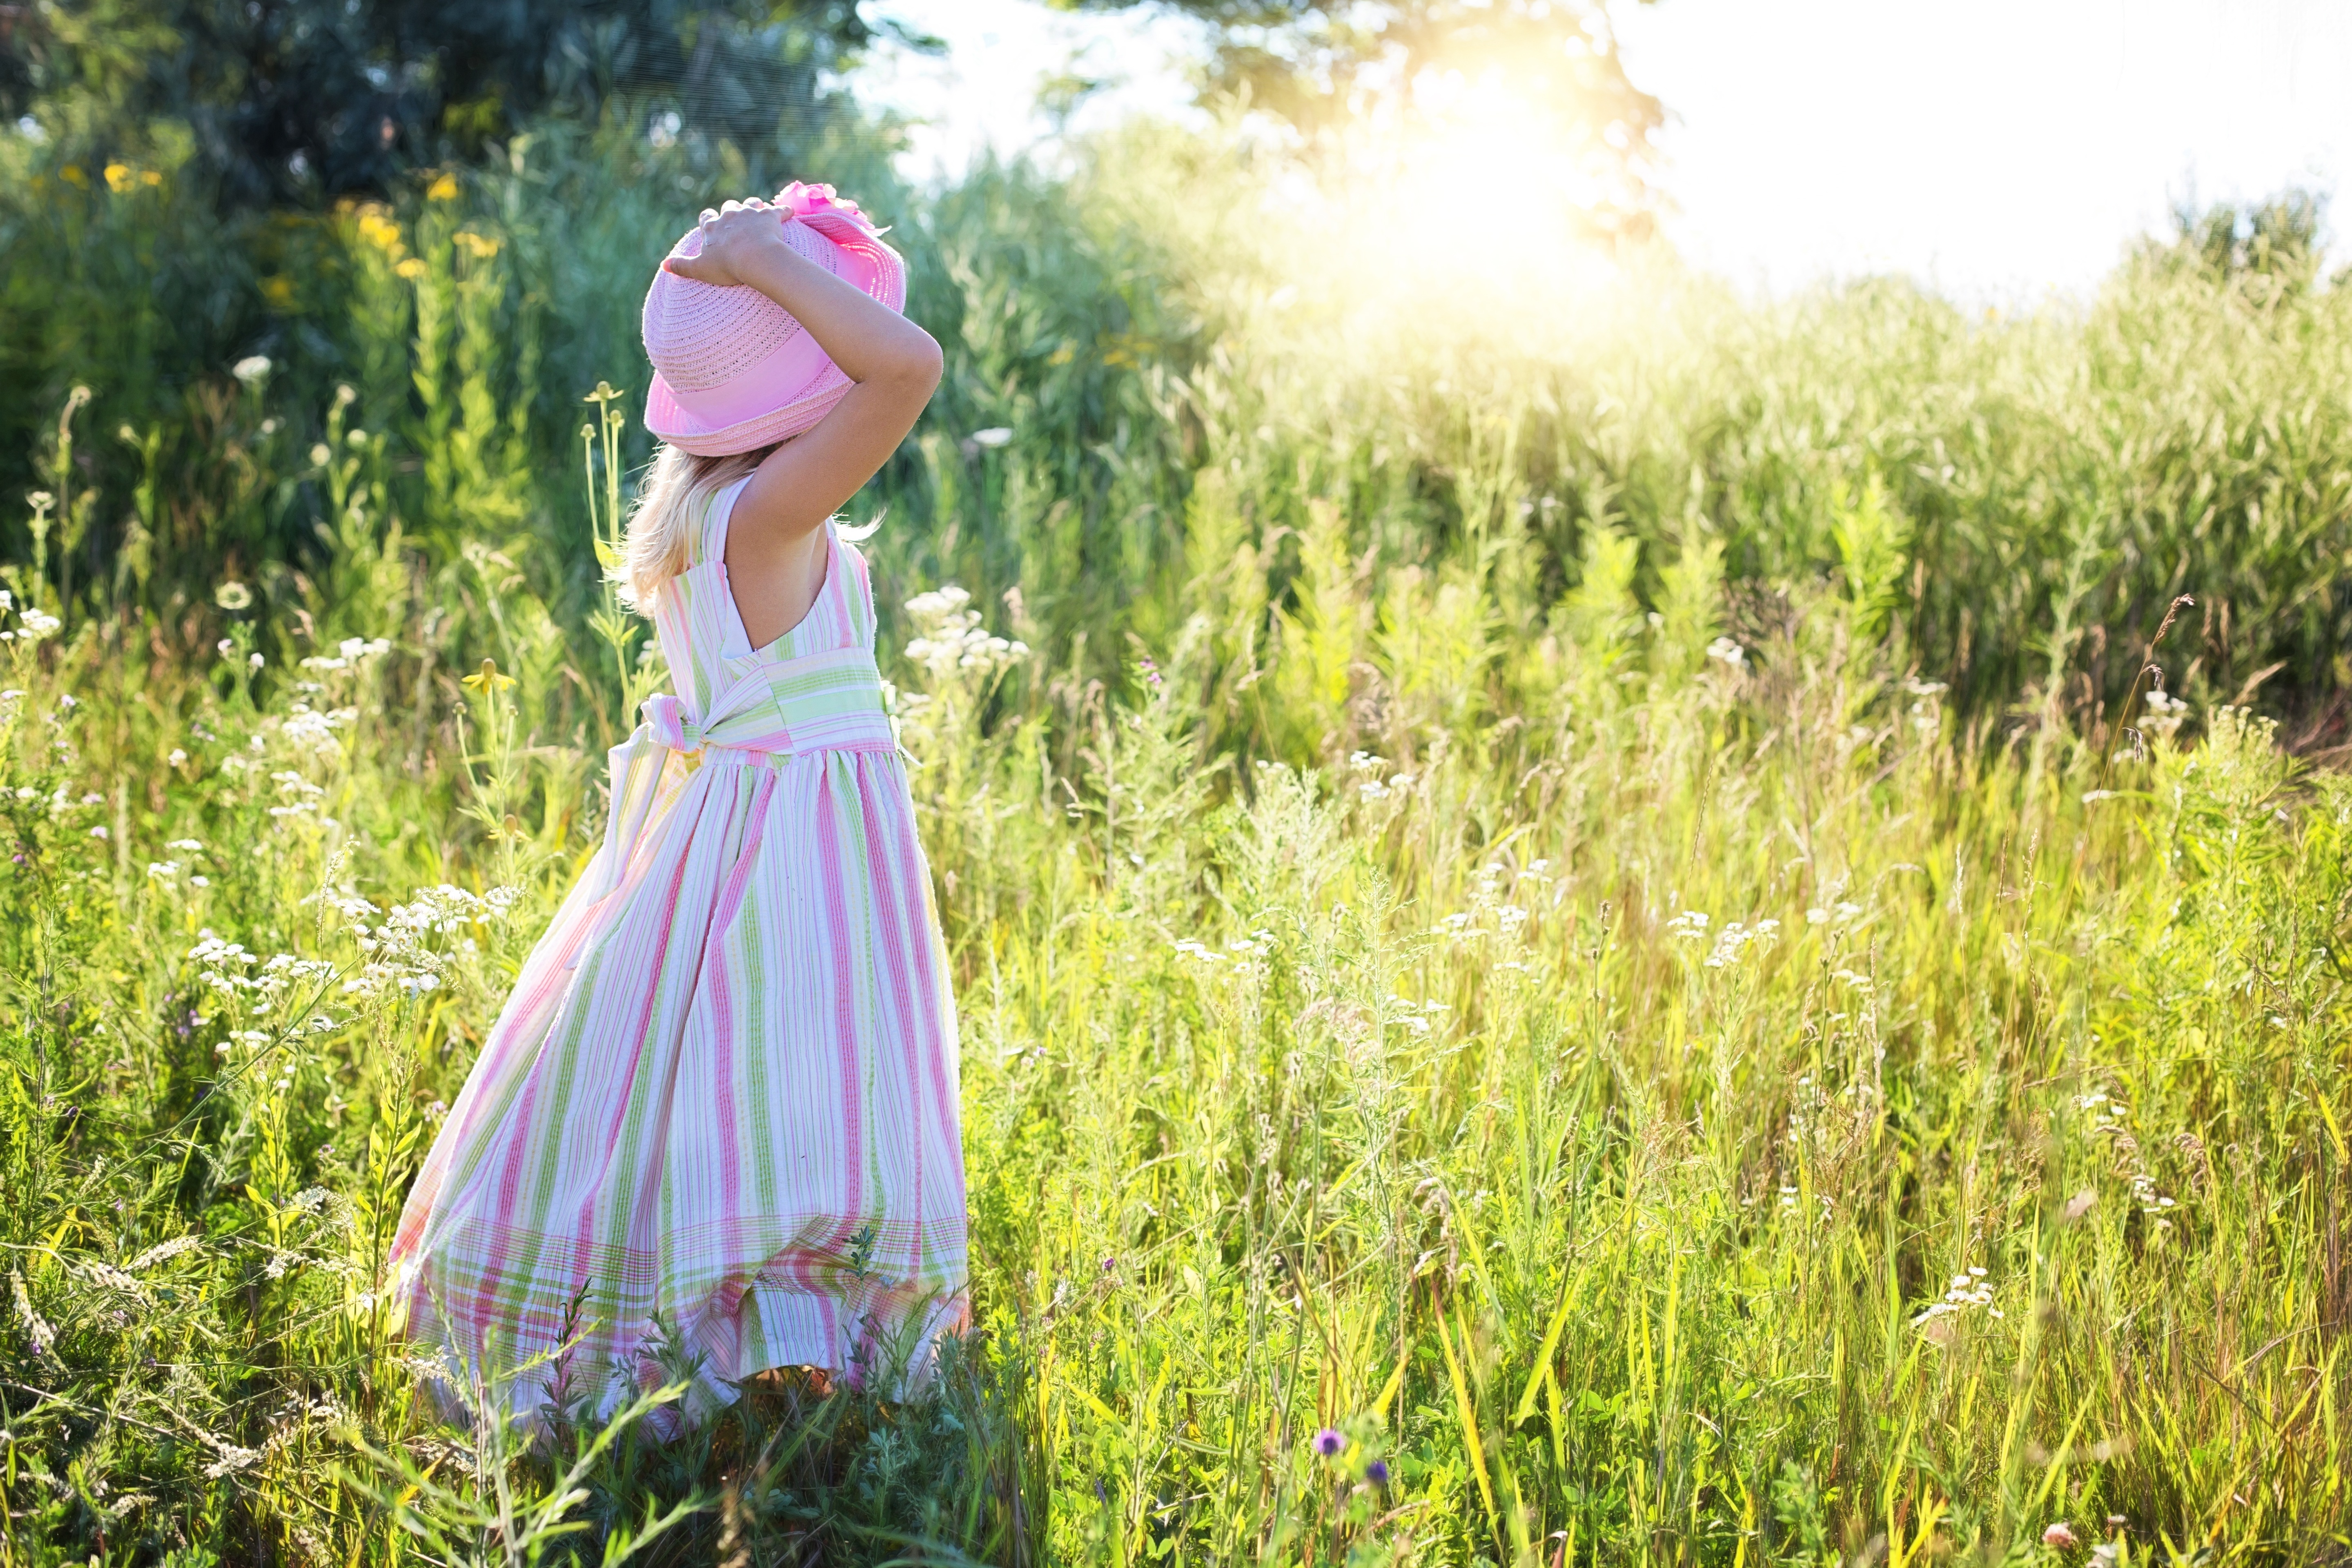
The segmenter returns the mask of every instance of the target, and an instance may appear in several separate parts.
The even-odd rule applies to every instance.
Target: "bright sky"
[[[2352,0],[1665,0],[1642,6],[1614,7],[1630,73],[1667,105],[1665,190],[1680,208],[1668,231],[1690,258],[1738,281],[1781,291],[1831,275],[1895,269],[1964,297],[2023,300],[2095,282],[2137,233],[2164,230],[2176,200],[2260,197],[2294,183],[2333,193],[2352,163]],[[873,0],[871,15],[894,16],[949,41],[944,60],[886,53],[861,90],[929,122],[908,156],[910,174],[953,173],[985,144],[1013,152],[1052,135],[1034,107],[1036,84],[1078,53],[1082,73],[1119,79],[1080,112],[1080,129],[1130,112],[1178,112],[1188,98],[1182,61],[1197,35],[1168,19],[1060,16],[1030,0]]]

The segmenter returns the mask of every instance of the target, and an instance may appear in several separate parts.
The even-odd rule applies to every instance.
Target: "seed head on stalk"
[[[2173,600],[2156,632],[2147,644],[2114,733],[2118,734],[2127,731],[2131,722],[2137,716],[2144,683],[2152,673],[2161,679],[2161,669],[2154,662],[2155,653],[2183,608],[2195,606],[2193,596],[2184,594]],[[2115,749],[2108,736],[2102,736],[2102,768],[2098,788],[2104,792],[2109,788]]]

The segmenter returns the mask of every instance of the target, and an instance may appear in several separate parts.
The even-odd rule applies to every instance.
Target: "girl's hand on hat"
[[[792,254],[782,233],[782,210],[756,196],[748,202],[730,199],[719,209],[705,209],[700,216],[701,249],[695,257],[670,256],[662,262],[663,269],[683,278],[718,287],[755,286],[754,280],[775,253]]]

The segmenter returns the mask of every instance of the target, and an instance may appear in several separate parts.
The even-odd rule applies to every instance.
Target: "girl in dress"
[[[821,185],[707,211],[664,261],[646,300],[643,336],[656,370],[646,423],[663,441],[624,541],[624,592],[655,621],[675,689],[646,700],[643,722],[614,752],[605,841],[530,958],[412,1189],[392,1255],[409,1336],[438,1351],[453,1374],[528,1415],[552,1398],[611,1408],[660,1379],[654,1352],[701,1364],[688,1414],[703,1415],[763,1369],[806,1365],[856,1381],[922,1376],[938,1335],[963,1327],[966,1237],[953,1015],[930,885],[874,656],[876,620],[866,563],[833,518],[908,435],[941,374],[939,345],[903,315],[904,266],[856,206]]]

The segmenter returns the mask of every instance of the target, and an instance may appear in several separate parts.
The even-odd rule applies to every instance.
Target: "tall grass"
[[[1577,583],[1595,534],[1623,534],[1646,609],[1687,542],[1720,549],[1727,579],[1760,589],[1853,566],[1833,518],[1875,481],[1887,502],[1885,601],[1920,660],[1963,708],[2099,722],[2137,674],[2128,645],[2182,592],[2200,600],[2173,684],[2198,702],[2264,701],[2304,751],[2342,744],[2352,615],[2336,569],[2352,545],[2345,369],[2352,309],[2305,254],[2252,261],[2199,234],[2125,260],[2093,300],[2016,314],[1968,310],[1889,279],[1758,306],[1651,253],[1610,276],[1538,254],[1516,273],[1363,282],[1382,247],[1337,253],[1322,209],[1296,210],[1281,170],[1229,143],[1152,128],[1092,148],[1069,180],[1000,166],[929,197],[898,185],[872,139],[843,137],[820,151],[820,169],[893,223],[913,266],[912,310],[949,347],[949,381],[918,437],[869,497],[896,519],[894,570],[909,589],[951,576],[989,598],[1019,583],[1041,645],[1118,680],[1125,654],[1109,625],[1170,637],[1189,566],[1181,520],[1204,469],[1233,480],[1252,521],[1279,526],[1281,590],[1315,502],[1339,504],[1354,550],[1417,564],[1514,538],[1532,546],[1503,610],[1535,620]],[[337,408],[369,444],[358,487],[377,536],[395,523],[444,567],[471,541],[500,550],[567,626],[598,600],[575,468],[581,392],[603,379],[641,396],[635,308],[658,251],[701,204],[797,174],[698,137],[655,148],[617,112],[602,127],[547,121],[478,168],[424,171],[391,202],[224,225],[167,154],[70,173],[54,151],[0,135],[0,493],[57,489],[57,415],[76,385],[90,388],[73,447],[83,506],[49,541],[50,581],[97,614],[134,607],[170,620],[230,574],[293,604],[286,572],[330,572],[351,489],[314,458]],[[29,559],[27,516],[9,501],[0,539]],[[497,649],[460,629],[457,658]]]
[[[497,1512],[581,1487],[582,1551],[688,1507],[644,1560],[698,1562],[715,1551],[887,1557],[919,1538],[1008,1561],[1322,1558],[1360,1550],[1433,1561],[1754,1561],[2031,1555],[2053,1521],[2168,1560],[2309,1561],[2342,1550],[2343,928],[2352,890],[2352,794],[2285,761],[2267,723],[2231,708],[2166,719],[2102,790],[2094,750],[1969,744],[1934,686],[1889,679],[1850,584],[1727,623],[1700,579],[1654,624],[1598,567],[1552,638],[1505,637],[1486,584],[1399,570],[1370,581],[1314,542],[1287,611],[1250,553],[1217,554],[1128,702],[987,657],[953,595],[926,602],[900,699],[960,988],[980,1338],[938,1402],[887,1408],[770,1390],[680,1447],[623,1430],[573,1466],[430,1419],[373,1293],[404,1176],[595,822],[582,752],[539,742],[509,688],[440,675],[423,620],[334,647],[258,705],[241,643],[197,665],[127,645],[119,622],[8,644],[9,991],[5,1415],[10,1562],[501,1557]],[[1220,703],[1343,734],[1339,765],[1233,764],[1207,744]]]
[[[646,667],[597,605],[583,485],[611,506],[602,413],[562,390],[562,465],[541,457],[571,328],[534,276],[523,175],[339,221],[378,359],[346,383],[223,379],[217,412],[138,437],[150,575],[58,527],[95,489],[92,531],[115,515],[117,469],[86,466],[100,403],[34,442],[52,489],[0,615],[0,1563],[1075,1562],[1534,1563],[2322,1562],[2346,1559],[2346,922],[2352,918],[2352,788],[2284,742],[2325,743],[2342,589],[2310,552],[2337,549],[2338,292],[2142,267],[2087,311],[1988,324],[1891,286],[1752,310],[1688,279],[1624,282],[1619,319],[1561,310],[1507,339],[1474,318],[1408,344],[1369,295],[1276,296],[1278,224],[1206,199],[1181,158],[1144,145],[1065,187],[995,171],[908,220],[956,371],[936,416],[881,488],[886,646],[960,997],[977,1332],[931,1394],[898,1406],[785,1378],[678,1439],[662,1405],[527,1436],[429,1410],[377,1292],[404,1184],[521,961],[602,826],[596,759]],[[228,516],[314,531],[294,553],[221,542]],[[2172,594],[2198,600],[2154,655],[2167,679],[2124,700]],[[2294,679],[2295,731],[2252,711]]]

